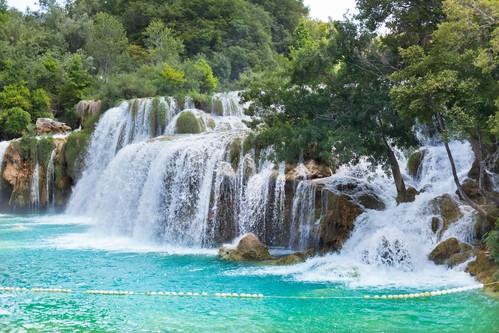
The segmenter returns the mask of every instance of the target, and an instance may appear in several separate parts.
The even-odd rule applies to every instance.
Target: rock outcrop
[[[86,117],[100,113],[102,106],[102,102],[99,100],[81,100],[76,106],[76,111],[78,115],[79,115],[81,119],[85,119]]]
[[[38,118],[36,122],[36,131],[37,135],[53,133],[51,134],[64,134],[72,130],[71,129],[71,128],[64,123],[52,120],[53,119],[47,118]]]
[[[453,200],[449,194],[444,194],[444,195],[437,197],[433,199],[432,204],[433,214],[441,216],[439,217],[432,217],[432,230],[437,233],[438,239],[440,239],[449,226],[459,220],[463,215],[460,209],[458,204]]]
[[[232,261],[256,261],[273,259],[274,257],[270,255],[267,246],[261,243],[255,235],[251,234],[247,234],[240,240],[236,248],[232,248],[225,246],[220,249],[218,255],[224,259]]]
[[[437,245],[433,251],[429,254],[428,258],[436,264],[441,265],[445,265],[449,267],[453,267],[462,263],[469,259],[473,255],[472,251],[472,247],[468,244],[459,242],[455,237],[451,237]]]

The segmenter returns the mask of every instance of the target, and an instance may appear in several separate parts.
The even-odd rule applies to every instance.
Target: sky
[[[353,10],[355,6],[355,0],[304,0],[304,4],[310,8],[310,16],[313,18],[322,20],[327,21],[329,16],[333,19],[342,19],[344,13],[349,9]],[[24,12],[27,7],[29,6],[31,10],[37,10],[39,7],[35,4],[37,4],[37,0],[7,0],[7,4],[11,7],[15,7],[20,10]]]

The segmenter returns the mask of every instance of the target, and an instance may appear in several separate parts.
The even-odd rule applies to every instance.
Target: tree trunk
[[[383,140],[386,146],[391,168],[392,173],[395,183],[397,191],[397,202],[406,202],[407,191],[398,162],[396,158],[395,154],[385,138],[383,136]]]
[[[494,224],[497,218],[493,216],[487,212],[479,205],[474,202],[467,196],[462,187],[458,177],[456,168],[452,153],[448,144],[448,142],[444,141],[444,145],[451,165],[452,174],[453,174],[454,181],[458,189],[459,194],[463,199],[465,201],[483,217]],[[441,132],[444,132],[445,128],[441,116],[438,111],[436,114],[438,124]]]

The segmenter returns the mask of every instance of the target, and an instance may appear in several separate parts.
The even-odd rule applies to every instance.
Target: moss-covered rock
[[[432,261],[436,264],[441,265],[445,264],[449,267],[453,267],[466,261],[473,255],[471,246],[467,244],[459,242],[455,237],[451,237],[437,245],[431,252],[428,257]]]
[[[481,283],[486,284],[485,290],[497,293],[499,293],[499,273],[499,264],[491,258],[489,253],[482,249],[478,249],[475,255],[476,259],[468,264],[466,271],[477,278]]]
[[[226,260],[235,261],[256,261],[273,259],[274,257],[270,255],[267,246],[261,243],[255,235],[251,234],[246,234],[240,241],[235,249],[227,247],[222,247],[219,251],[219,256]]]
[[[449,194],[444,194],[444,195],[434,198],[431,203],[433,211],[432,212],[436,215],[440,215],[443,223],[438,236],[441,237],[451,224],[455,223],[458,220],[463,216],[458,204],[453,200]]]
[[[403,193],[399,193],[397,196],[396,201],[398,203],[403,203],[412,202],[416,199],[415,198],[419,193],[420,192],[415,189],[416,188],[410,187]]]
[[[196,134],[201,133],[205,131],[205,127],[204,123],[201,119],[197,118],[193,112],[189,111],[183,111],[178,117],[176,122],[177,132],[179,134]]]
[[[86,155],[87,148],[90,142],[91,136],[90,132],[84,131],[77,131],[70,134],[67,138],[66,144],[64,145],[62,153],[63,155],[63,160],[60,161],[63,162],[67,174],[72,181],[76,181],[79,177],[84,167],[84,158]]]
[[[407,162],[407,169],[409,174],[414,177],[417,177],[420,169],[422,165],[422,162],[424,158],[428,152],[429,151],[425,149],[414,152],[410,155]]]

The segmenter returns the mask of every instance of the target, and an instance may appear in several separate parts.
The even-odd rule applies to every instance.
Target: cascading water
[[[355,220],[355,228],[339,253],[313,258],[302,264],[281,268],[265,268],[255,271],[244,271],[240,274],[270,274],[289,275],[300,281],[326,281],[347,283],[352,286],[373,285],[392,285],[415,286],[432,285],[437,278],[451,284],[459,284],[461,280],[470,279],[464,274],[457,274],[443,267],[437,267],[428,260],[428,255],[439,242],[437,234],[432,231],[431,222],[434,215],[434,198],[447,194],[457,202],[456,189],[445,150],[442,145],[425,146],[426,153],[417,179],[404,175],[407,184],[423,190],[412,203],[395,204],[396,191],[393,182],[379,169],[373,174],[367,166],[345,167],[332,177],[321,180],[325,188],[333,191],[355,181],[361,188],[364,183],[383,200],[386,206],[384,210],[367,209]],[[315,223],[313,216],[315,212],[313,190],[314,182],[304,180],[298,185],[293,210],[293,222],[292,227],[296,235]],[[473,228],[473,211],[466,205],[460,207],[463,215],[442,234],[442,241],[452,236],[463,242],[470,242]],[[465,179],[474,159],[470,146],[464,143],[452,142],[451,147],[461,180]],[[303,236],[292,236],[290,247],[296,246]]]
[[[38,159],[37,159],[35,167],[32,174],[30,190],[31,200],[31,205],[35,210],[38,209],[40,202],[40,189],[39,166]]]
[[[283,240],[274,241],[275,235],[283,228],[284,190],[284,163],[278,164],[272,161],[276,154],[270,149],[261,152],[256,157],[254,151],[244,152],[243,141],[249,131],[242,121],[242,112],[234,111],[237,94],[216,95],[213,100],[221,100],[225,116],[192,109],[195,105],[192,101],[186,104],[187,109],[181,112],[190,112],[203,123],[204,133],[178,135],[176,123],[178,116],[171,116],[174,103],[170,101],[165,127],[161,132],[168,135],[154,138],[156,133],[149,130],[151,115],[151,101],[147,99],[130,101],[107,111],[101,118],[93,135],[86,161],[86,168],[75,188],[68,207],[68,213],[89,215],[95,218],[102,229],[113,233],[175,245],[197,247],[212,247],[228,241],[242,233],[254,232],[271,245]],[[224,100],[227,95],[231,102]]]
[[[55,193],[54,189],[55,185],[55,176],[54,159],[56,155],[57,151],[56,147],[51,153],[50,158],[47,165],[46,172],[46,193],[47,207],[51,207],[53,210],[55,203]]]

